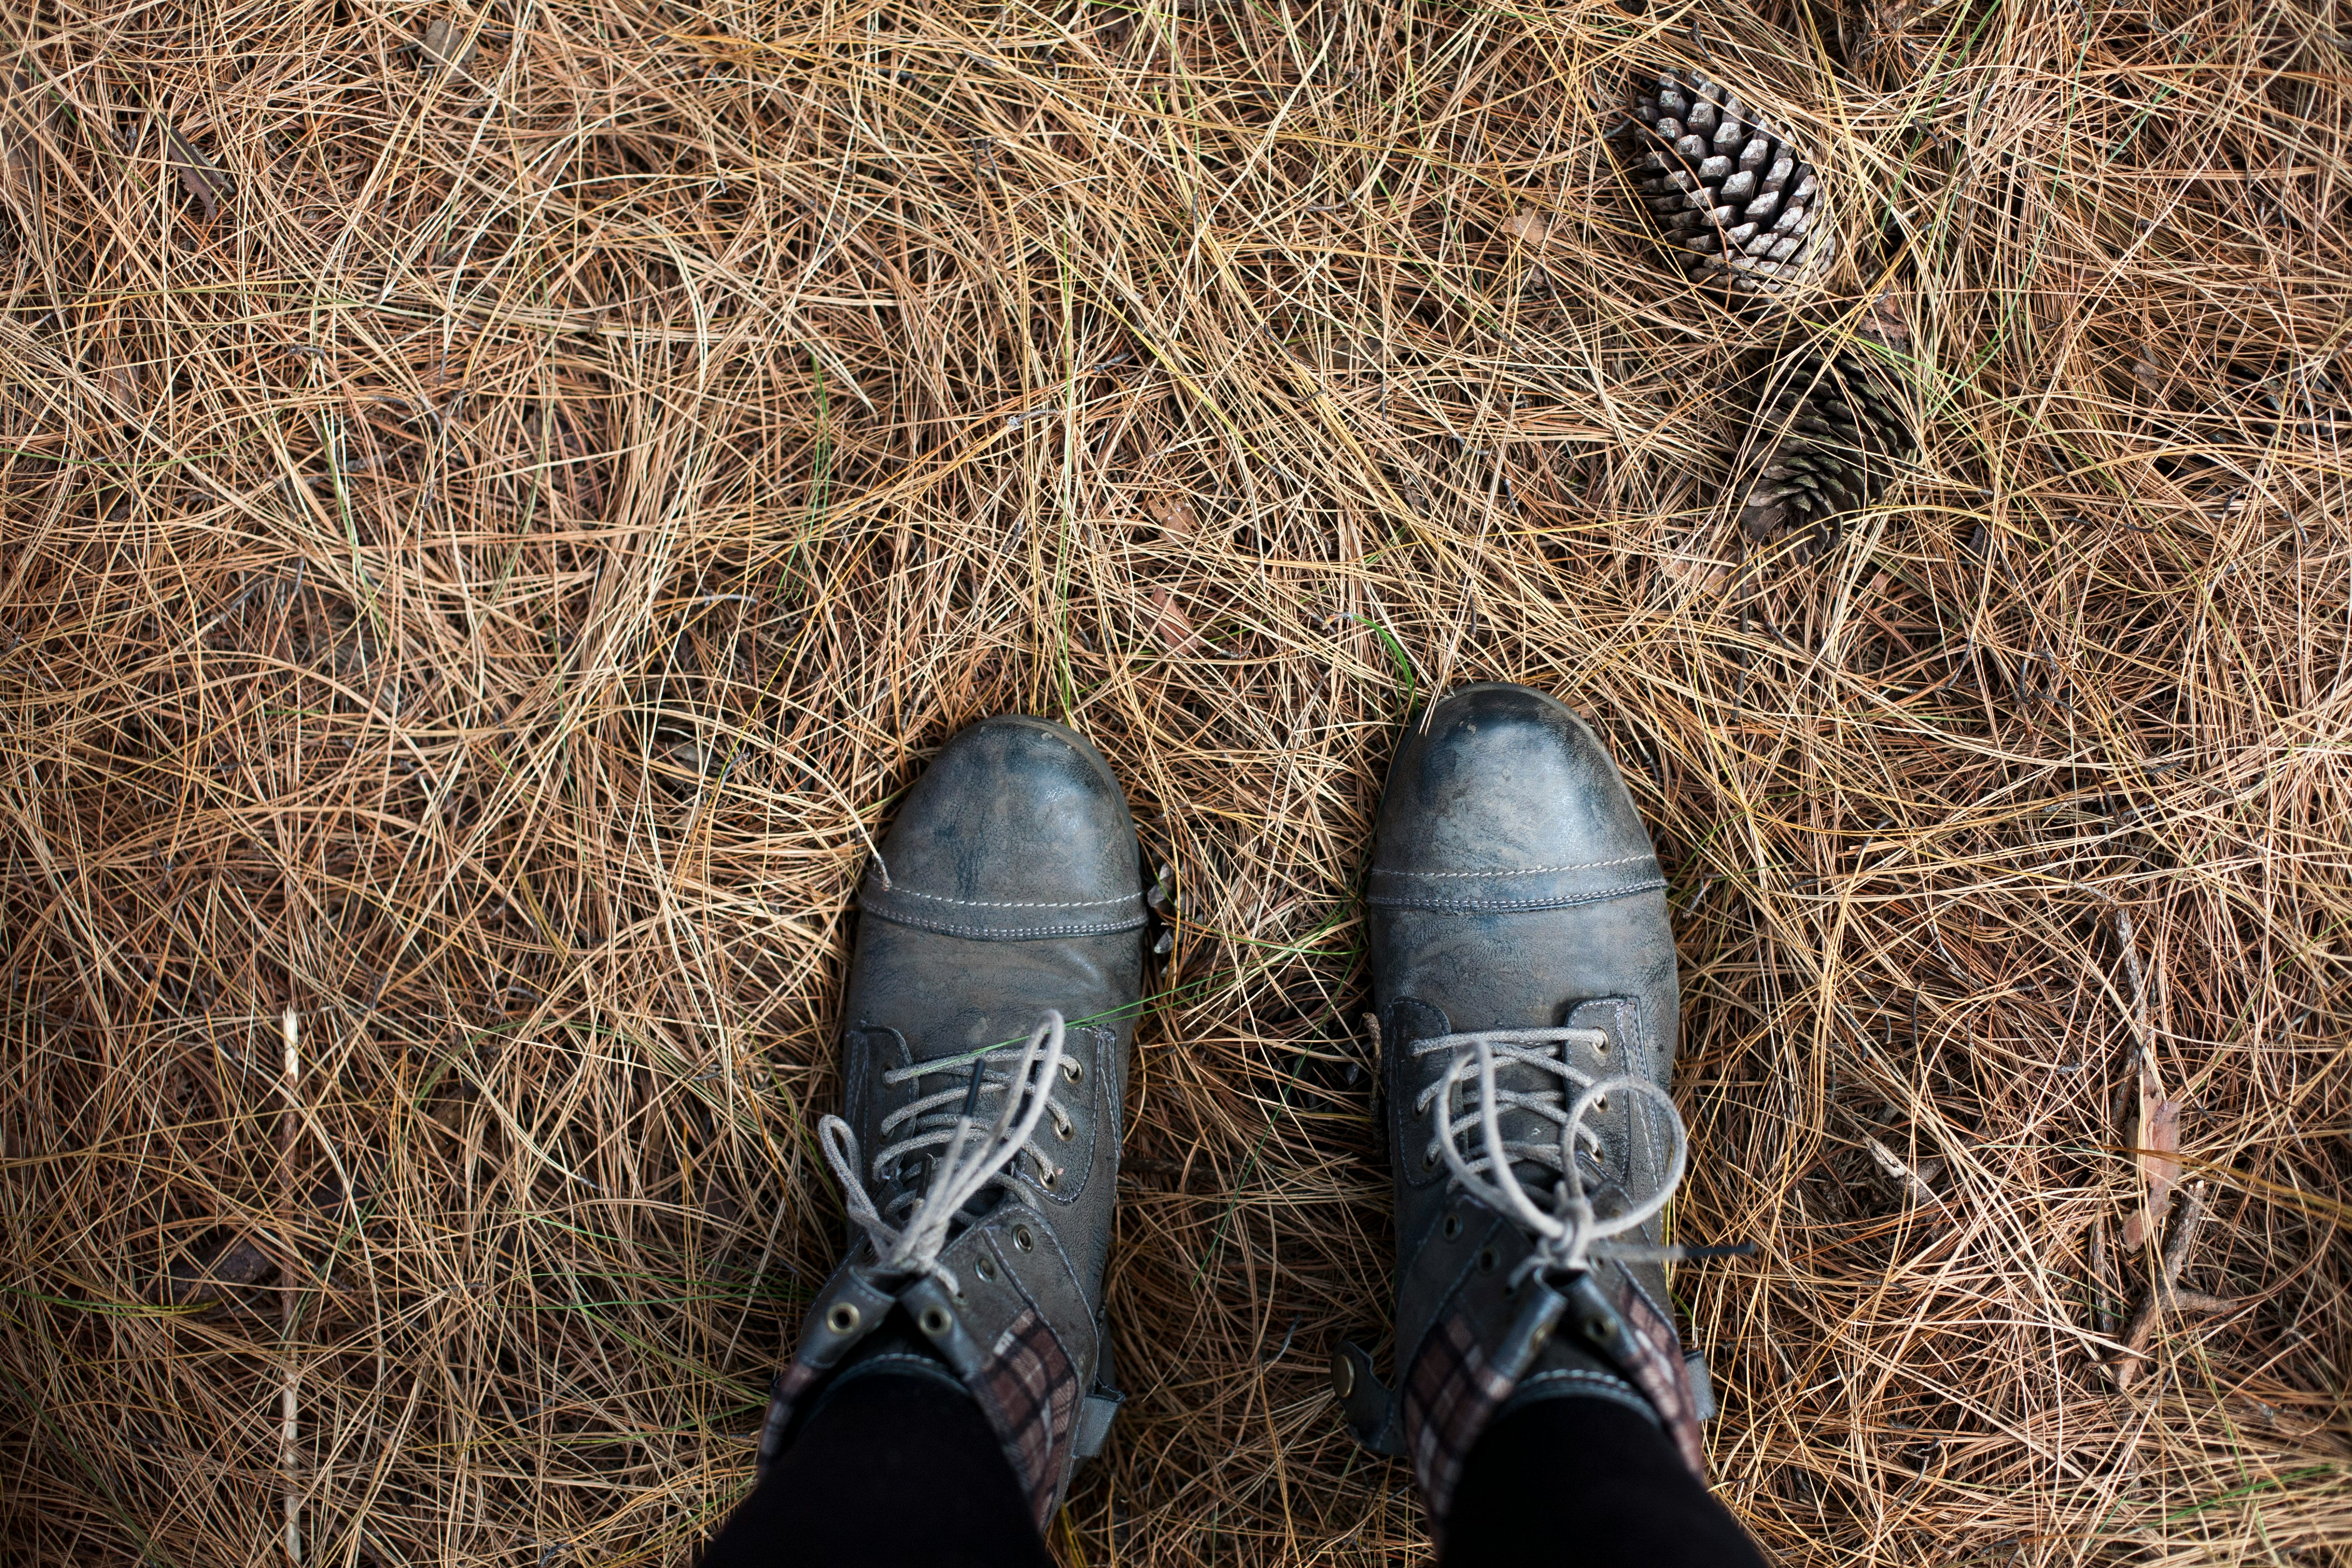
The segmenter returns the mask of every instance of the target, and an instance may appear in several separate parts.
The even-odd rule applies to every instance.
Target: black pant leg
[[[835,1564],[875,1568],[1051,1568],[1052,1560],[1030,1517],[1026,1497],[983,1414],[970,1397],[932,1379],[876,1373],[840,1384],[718,1533],[701,1560],[702,1568],[822,1568]]]
[[[1557,1564],[1563,1568],[1767,1568],[1762,1552],[1726,1509],[1690,1474],[1668,1437],[1637,1413],[1611,1401],[1565,1396],[1534,1403],[1501,1417],[1477,1440],[1465,1464],[1444,1530],[1444,1568],[1529,1568],[1529,1564]]]

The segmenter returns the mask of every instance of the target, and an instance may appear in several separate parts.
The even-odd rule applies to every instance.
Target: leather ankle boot
[[[1667,1091],[1678,1037],[1676,960],[1661,873],[1647,834],[1612,760],[1586,725],[1555,700],[1522,687],[1478,684],[1448,696],[1400,746],[1380,810],[1367,892],[1370,963],[1395,1192],[1397,1397],[1391,1398],[1360,1347],[1342,1345],[1332,1375],[1352,1430],[1371,1447],[1409,1456],[1432,1518],[1442,1525],[1470,1447],[1502,1412],[1537,1399],[1572,1396],[1615,1400],[1661,1426],[1696,1471],[1705,1468],[1697,1428],[1705,1395],[1678,1348],[1656,1216],[1685,1170],[1684,1130]]]
[[[936,1359],[971,1394],[992,1423],[1044,1527],[1060,1503],[1077,1460],[1099,1449],[1118,1406],[1101,1316],[1129,1045],[1144,980],[1146,900],[1136,833],[1121,791],[1102,757],[1076,733],[1041,720],[1003,716],[964,730],[938,755],[902,805],[860,889],[860,920],[843,1015],[845,1113],[824,1118],[819,1133],[850,1209],[851,1248],[811,1305],[795,1353],[778,1378],[761,1446],[761,1470],[791,1441],[828,1376],[859,1357]]]

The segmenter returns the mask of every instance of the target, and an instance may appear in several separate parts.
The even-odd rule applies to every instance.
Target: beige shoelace
[[[1696,1249],[1612,1240],[1643,1226],[1662,1210],[1685,1173],[1687,1136],[1672,1098],[1648,1079],[1623,1073],[1599,1079],[1569,1065],[1566,1046],[1606,1048],[1607,1037],[1599,1030],[1559,1027],[1453,1034],[1418,1041],[1410,1049],[1415,1059],[1447,1050],[1454,1054],[1444,1074],[1421,1094],[1413,1109],[1436,1122],[1429,1152],[1442,1156],[1461,1190],[1518,1223],[1535,1237],[1535,1249],[1513,1275],[1514,1281],[1538,1270],[1570,1275],[1589,1270],[1592,1258],[1662,1261],[1695,1255]],[[1580,1145],[1599,1160],[1607,1154],[1600,1135],[1585,1120],[1615,1092],[1647,1099],[1661,1108],[1674,1143],[1668,1169],[1656,1188],[1605,1219],[1594,1212],[1576,1154]],[[1534,1113],[1558,1130],[1554,1140],[1507,1142],[1501,1130],[1501,1114],[1507,1109]],[[1520,1182],[1511,1167],[1517,1162],[1532,1163],[1559,1173],[1548,1207]],[[1504,1089],[1496,1080],[1497,1065],[1535,1069],[1559,1085],[1531,1091]],[[1457,1087],[1471,1088],[1469,1111],[1456,1121],[1449,1111]],[[1478,1146],[1469,1153],[1462,1147],[1475,1132]]]
[[[874,1156],[869,1177],[877,1185],[900,1161],[920,1154],[929,1164],[920,1193],[903,1194],[891,1205],[893,1215],[912,1208],[902,1226],[879,1210],[861,1173],[856,1135],[843,1118],[827,1114],[819,1123],[820,1142],[843,1188],[850,1216],[872,1241],[881,1275],[896,1278],[933,1277],[953,1293],[961,1289],[954,1274],[939,1260],[963,1205],[993,1184],[1022,1202],[1030,1201],[1012,1167],[1024,1156],[1032,1161],[1041,1184],[1051,1190],[1064,1172],[1033,1139],[1049,1115],[1059,1138],[1070,1136],[1071,1120],[1053,1098],[1066,1076],[1065,1022],[1059,1012],[1049,1010],[1026,1041],[966,1056],[919,1063],[885,1072],[884,1084],[893,1087],[929,1077],[961,1072],[964,1082],[924,1096],[886,1116],[877,1130],[887,1139],[895,1128],[908,1127],[911,1135],[887,1144]],[[979,1116],[980,1102],[992,1094],[1002,1100],[994,1121],[984,1125]]]

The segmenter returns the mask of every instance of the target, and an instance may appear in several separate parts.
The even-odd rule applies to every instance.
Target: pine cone
[[[1860,346],[1831,353],[1808,346],[1773,366],[1759,412],[1756,429],[1770,446],[1760,474],[1746,497],[1739,521],[1749,541],[1762,542],[1794,530],[1811,530],[1813,546],[1825,550],[1841,537],[1844,515],[1873,503],[1917,450],[1916,435],[1891,382],[1884,358]],[[1882,298],[1856,331],[1857,338],[1892,348],[1907,347],[1908,333],[1890,298]]]
[[[1816,169],[1793,145],[1730,92],[1693,71],[1664,71],[1652,79],[1634,79],[1632,184],[1656,217],[1664,242],[1690,279],[1740,293],[1770,295],[1790,292],[1824,273],[1836,255],[1835,237]]]

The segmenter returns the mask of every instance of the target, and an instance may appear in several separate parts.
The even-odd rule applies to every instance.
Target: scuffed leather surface
[[[843,1012],[845,1110],[867,1168],[886,1140],[879,1123],[893,1110],[949,1082],[946,1075],[887,1088],[883,1071],[1024,1040],[1050,1007],[1066,1016],[1066,1056],[1082,1074],[1055,1093],[1072,1125],[1066,1142],[1043,1121],[1035,1142],[1063,1166],[1051,1186],[1020,1165],[1024,1203],[1001,1199],[957,1235],[940,1254],[957,1289],[931,1279],[876,1288],[873,1253],[861,1232],[811,1307],[770,1426],[784,1435],[796,1418],[782,1389],[804,1390],[856,1348],[895,1303],[914,1322],[928,1307],[944,1310],[949,1327],[929,1342],[980,1400],[1045,1520],[1058,1502],[1078,1456],[1079,1413],[1105,1363],[1101,1311],[1130,1041],[1144,975],[1144,886],[1133,823],[1110,768],[1079,736],[1039,719],[992,718],[957,735],[908,795],[862,887],[860,924]],[[840,1300],[860,1306],[859,1328],[846,1336],[828,1331],[827,1310]],[[920,1172],[867,1184],[885,1213]]]
[[[1530,1245],[1516,1226],[1449,1187],[1447,1167],[1426,1157],[1433,1121],[1414,1109],[1423,1089],[1444,1074],[1448,1053],[1412,1058],[1412,1043],[1455,1032],[1568,1026],[1601,1030],[1608,1049],[1570,1047],[1570,1063],[1596,1078],[1631,1071],[1666,1088],[1676,1051],[1677,966],[1661,875],[1645,829],[1609,752],[1564,705],[1528,689],[1481,684],[1451,695],[1403,739],[1384,793],[1368,882],[1368,927],[1398,1215],[1397,1369],[1402,1388],[1442,1321],[1496,1336],[1521,1314],[1506,1284]],[[1595,1202],[1604,1210],[1655,1185],[1671,1151],[1668,1133],[1645,1104],[1637,1119],[1625,1096],[1591,1120],[1618,1158]],[[1530,1392],[1580,1386],[1647,1405],[1614,1367],[1578,1344],[1555,1337],[1513,1376]],[[1661,1267],[1605,1268],[1672,1324]]]
[[[1428,726],[1409,731],[1388,776],[1367,888],[1367,901],[1375,910],[1424,910],[1455,915],[1538,911],[1618,900],[1664,888],[1647,833],[1606,749],[1566,707],[1528,689],[1488,684],[1465,688],[1438,704]]]
[[[986,721],[961,732],[917,781],[859,890],[863,917],[969,940],[1024,942],[1045,938],[1113,934],[1140,929],[1145,921],[1144,899],[1128,808],[1106,763],[1082,738],[1045,721],[1007,716]]]

